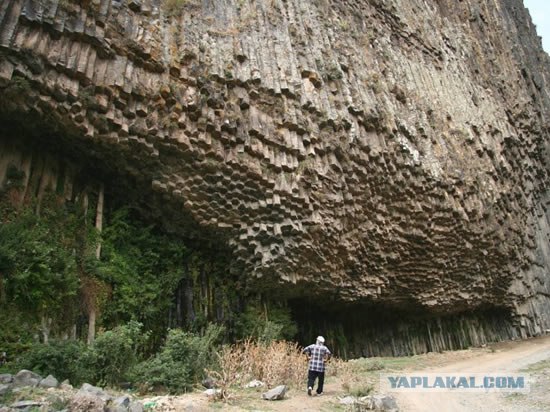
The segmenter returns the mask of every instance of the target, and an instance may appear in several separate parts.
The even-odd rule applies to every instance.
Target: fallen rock
[[[20,387],[29,386],[33,387],[37,386],[42,379],[40,375],[28,370],[20,370],[15,376],[13,382],[13,387]]]
[[[254,388],[261,387],[265,385],[262,381],[257,380],[253,380],[251,381],[245,385],[245,388]]]
[[[374,409],[378,411],[398,411],[398,407],[396,401],[394,397],[389,395],[374,395],[371,396],[374,405]]]
[[[354,400],[353,403],[348,403],[348,405],[354,405],[355,410],[364,411],[370,410],[388,412],[398,412],[399,410],[395,399],[393,396],[385,395],[368,395],[370,396],[365,396],[358,399],[350,396],[345,398],[350,398]],[[348,399],[349,402],[352,401]]]
[[[135,402],[131,402],[128,408],[128,411],[131,412],[142,412],[144,411],[144,407],[143,406],[140,402],[134,401]]]
[[[131,401],[130,397],[125,395],[124,395],[114,399],[113,404],[113,405],[117,406],[121,406],[128,407]]]
[[[39,387],[46,388],[57,388],[59,385],[59,383],[57,379],[51,375],[48,375],[48,376],[40,381],[39,386]]]
[[[69,391],[74,389],[72,385],[70,383],[68,379],[67,379],[63,381],[60,386],[60,389]]]
[[[103,402],[107,402],[113,399],[112,396],[107,393],[101,388],[93,386],[87,383],[84,383],[77,393],[77,395],[91,395],[100,398]]]
[[[203,393],[209,397],[210,398],[216,397],[221,391],[218,389],[211,388],[206,390]]]
[[[352,396],[347,396],[339,399],[339,403],[343,405],[353,405],[357,402],[357,398],[356,398]]]
[[[359,411],[376,410],[374,400],[372,396],[364,396],[359,398],[358,398],[353,405],[354,405],[355,410]]]
[[[79,392],[70,400],[69,410],[72,411],[100,412],[104,412],[105,410],[106,402],[102,399],[90,393],[84,392]]]
[[[26,400],[28,401],[20,401],[13,403],[10,407],[14,409],[30,409],[36,407],[40,407],[44,404],[41,402],[34,401],[30,400]]]
[[[11,374],[0,374],[0,384],[8,384],[13,382],[13,375]]]
[[[117,398],[112,401],[111,405],[108,406],[106,410],[108,412],[127,412],[131,401],[129,396],[124,395]]]
[[[282,400],[284,397],[287,391],[287,386],[285,385],[280,385],[262,394],[263,399],[272,401],[275,400]]]
[[[0,384],[0,396],[2,396],[6,394],[11,388],[11,385],[7,384]]]

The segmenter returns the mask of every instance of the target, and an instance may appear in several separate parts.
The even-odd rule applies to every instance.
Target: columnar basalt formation
[[[332,0],[192,0],[162,3],[157,0],[95,0],[79,2],[55,0],[10,0],[0,3],[0,71],[2,111],[6,116],[57,125],[61,144],[85,148],[86,154],[147,183],[142,189],[158,192],[201,228],[222,238],[233,251],[235,270],[243,270],[253,287],[279,291],[288,298],[318,298],[339,302],[416,307],[437,317],[494,307],[507,310],[516,336],[531,336],[550,328],[549,97],[550,61],[520,0],[356,0],[343,2]]]

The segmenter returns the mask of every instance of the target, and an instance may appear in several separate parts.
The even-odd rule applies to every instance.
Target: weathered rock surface
[[[347,396],[339,399],[339,404],[348,406],[353,408],[354,411],[368,411],[373,410],[377,411],[398,412],[399,408],[395,399],[393,396],[385,395],[371,395],[358,398],[354,396]]]
[[[40,408],[43,404],[43,402],[40,402],[29,400],[25,401],[19,401],[12,404],[11,403],[11,408],[18,410],[18,409],[27,410],[31,410],[31,408]]]
[[[548,90],[549,62],[521,0],[486,2],[479,0],[357,0],[345,2],[325,0],[187,2],[178,10],[163,8],[158,0],[77,2],[52,0],[10,0],[0,4],[0,76],[2,112],[36,118],[58,126],[63,144],[86,148],[86,153],[148,183],[145,188],[180,206],[179,213],[227,243],[233,250],[235,267],[246,272],[258,288],[278,289],[288,296],[313,296],[333,302],[358,302],[422,308],[435,316],[468,312],[487,307],[505,308],[509,323],[467,321],[456,329],[436,323],[422,332],[430,343],[422,349],[435,350],[498,338],[536,335],[550,326],[549,101]],[[5,168],[0,168],[0,182],[4,180]]]
[[[284,385],[280,385],[262,394],[262,399],[272,401],[285,399],[284,398],[288,388]]]
[[[0,374],[0,383],[5,384],[7,384],[13,382],[13,375],[11,374]]]
[[[96,397],[100,399],[105,402],[112,400],[112,396],[105,392],[102,388],[96,387],[87,383],[84,383],[81,387],[77,393],[77,395],[81,395],[84,396],[88,395]]]
[[[48,375],[48,376],[40,381],[39,386],[43,388],[55,388],[59,386],[59,383],[57,379],[51,375]]]
[[[0,384],[0,396],[2,396],[9,392],[10,388],[11,390],[11,385],[7,384]]]
[[[42,379],[40,375],[28,370],[20,370],[14,377],[13,383],[13,387],[19,387],[28,386],[33,387],[37,386]]]

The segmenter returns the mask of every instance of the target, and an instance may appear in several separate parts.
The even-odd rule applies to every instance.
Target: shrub
[[[205,368],[211,367],[215,362],[214,356],[216,347],[224,330],[222,326],[211,324],[205,329],[203,334],[196,334],[178,329],[170,330],[166,341],[160,352],[153,358],[138,364],[132,371],[132,381],[148,389],[165,390],[171,393],[175,393],[188,390],[203,377]]]
[[[128,371],[137,363],[137,354],[139,346],[147,338],[147,334],[141,334],[142,323],[132,321],[127,324],[99,334],[94,342],[82,356],[81,360],[86,372],[84,377],[88,380],[100,385],[116,385],[124,381],[127,377]]]
[[[192,381],[190,377],[190,371],[185,363],[176,361],[165,354],[162,353],[149,360],[139,363],[132,369],[130,377],[131,381],[139,388],[141,392],[157,391],[174,393],[183,392],[190,388]]]
[[[368,384],[362,383],[359,384],[351,387],[348,393],[352,396],[359,398],[370,395],[374,390],[373,386]]]
[[[268,343],[274,340],[288,340],[294,338],[298,329],[296,323],[292,320],[292,316],[289,308],[283,307],[271,307],[268,314],[266,308],[262,308],[260,304],[257,302],[248,306],[244,312],[237,317],[235,324],[237,338],[245,339],[248,338],[253,338],[264,343]]]
[[[248,340],[242,343],[230,346],[220,352],[219,373],[216,377],[221,386],[228,384],[224,380],[224,375],[231,383],[243,385],[254,379],[258,379],[264,382],[269,387],[283,384],[295,387],[304,386],[307,367],[306,359],[296,343],[282,341],[266,343]]]
[[[218,398],[224,401],[228,401],[231,396],[230,391],[232,386],[233,386],[238,382],[241,375],[241,353],[235,349],[234,351],[232,346],[226,346],[221,349],[221,352],[217,353],[218,363],[218,370],[206,370],[209,376],[214,379],[217,389],[219,389]]]
[[[16,369],[26,369],[31,370],[43,376],[50,374],[60,381],[68,379],[73,383],[79,383],[82,372],[79,367],[79,358],[84,349],[84,345],[76,341],[53,341],[48,344],[38,344],[31,347],[28,351],[23,353],[16,361]]]

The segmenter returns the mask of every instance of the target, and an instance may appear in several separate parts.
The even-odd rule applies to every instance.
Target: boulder
[[[54,377],[52,375],[48,375],[48,376],[40,381],[39,386],[39,387],[46,388],[57,388],[59,384],[58,380]]]
[[[398,411],[398,407],[396,401],[394,397],[389,395],[374,395],[371,396],[374,405],[374,409],[378,411]]]
[[[128,408],[128,411],[131,412],[143,412],[144,410],[143,406],[140,402],[134,401],[132,402],[131,402]]]
[[[345,398],[347,402],[351,402],[351,399],[353,399],[354,403],[349,403],[349,405],[354,405],[354,408],[360,410],[371,410],[383,412],[395,412],[399,411],[395,398],[393,396],[385,395],[368,395],[370,396],[365,396],[358,399],[353,397],[349,396]]]
[[[211,388],[206,390],[203,393],[210,398],[213,398],[217,396],[221,391],[218,389]]]
[[[113,399],[112,398],[112,397],[101,388],[93,386],[87,383],[84,383],[77,393],[77,395],[91,395],[100,398],[102,401],[107,402]]]
[[[127,412],[131,401],[129,396],[124,395],[117,398],[113,400],[111,404],[105,409],[109,412]]]
[[[112,404],[116,406],[121,406],[128,407],[130,404],[131,400],[129,396],[125,395],[123,395],[113,400]]]
[[[36,387],[42,379],[40,375],[28,370],[21,370],[15,375],[13,383],[13,387],[23,387],[25,386]]]
[[[60,389],[69,391],[74,389],[72,385],[70,383],[68,379],[67,379],[63,381],[60,386]]]
[[[13,382],[13,378],[14,379],[12,374],[0,374],[0,384],[8,384]]]
[[[69,409],[71,411],[101,412],[105,412],[106,403],[103,399],[91,393],[79,391],[75,396],[71,399]]]
[[[0,384],[0,396],[2,396],[6,394],[11,388],[11,385],[7,384]]]
[[[272,401],[275,400],[282,400],[284,397],[288,389],[286,385],[280,385],[262,394],[263,399]]]

